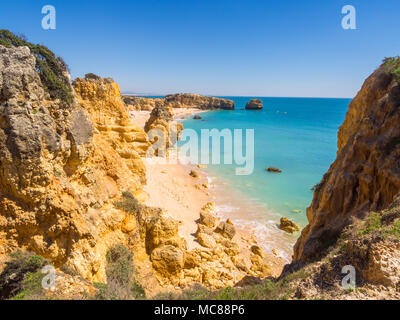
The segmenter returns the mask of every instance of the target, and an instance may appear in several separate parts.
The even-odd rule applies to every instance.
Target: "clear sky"
[[[217,95],[320,97],[353,97],[359,89],[363,81],[380,63],[385,56],[400,55],[400,0],[394,0],[240,0],[137,0],[124,1],[116,0],[56,1],[19,0],[2,2],[0,13],[0,28],[5,28],[17,33],[23,33],[32,42],[45,44],[69,64],[73,78],[92,72],[104,77],[112,77],[119,83],[123,92],[154,94],[189,92]],[[356,8],[357,30],[344,30],[341,25],[343,6],[350,4]],[[42,7],[48,4],[55,6],[57,23],[56,30],[42,30]]]

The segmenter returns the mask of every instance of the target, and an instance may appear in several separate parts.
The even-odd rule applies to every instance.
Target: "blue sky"
[[[0,27],[25,34],[30,41],[45,44],[69,64],[73,78],[92,72],[105,77],[112,77],[119,83],[123,92],[158,94],[189,92],[216,95],[320,97],[354,97],[365,78],[378,66],[384,57],[400,55],[400,0],[313,0],[188,0],[94,1],[19,0],[3,2],[0,14]],[[349,3],[357,9],[357,30],[344,30],[341,26],[341,8]],[[41,25],[41,8],[48,3],[56,7],[57,30],[42,30]]]

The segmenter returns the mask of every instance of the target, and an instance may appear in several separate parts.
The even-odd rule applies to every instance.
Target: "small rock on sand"
[[[199,178],[199,176],[198,172],[194,171],[196,170],[191,170],[189,174],[191,177],[195,178]]]

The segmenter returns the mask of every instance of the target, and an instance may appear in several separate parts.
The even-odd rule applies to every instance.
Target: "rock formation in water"
[[[246,104],[245,109],[248,110],[261,110],[263,108],[263,104],[261,100],[259,99],[252,99]]]
[[[163,105],[168,108],[196,108],[206,110],[217,110],[215,109],[234,110],[234,102],[231,100],[220,98],[204,96],[197,94],[174,94],[172,95],[168,95],[164,98],[151,98],[128,96],[123,96],[123,99],[129,111],[130,110],[151,110],[157,106],[155,105]]]
[[[165,104],[173,108],[195,108],[209,110],[219,109],[230,110],[234,110],[234,102],[231,100],[219,98],[204,96],[197,94],[174,94],[172,95],[167,95],[165,98]]]
[[[399,81],[394,72],[396,64],[396,59],[387,61],[380,67],[366,80],[358,94],[350,104],[344,122],[339,130],[337,158],[324,176],[321,182],[316,188],[311,206],[307,210],[307,216],[309,223],[303,231],[295,246],[294,253],[294,260],[307,260],[315,257],[324,249],[333,243],[344,226],[352,222],[352,217],[363,218],[367,212],[380,210],[386,208],[392,201],[400,189],[400,90]]]

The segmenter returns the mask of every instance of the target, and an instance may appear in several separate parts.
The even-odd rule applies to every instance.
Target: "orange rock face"
[[[386,69],[384,64],[367,79],[359,92],[350,105],[344,122],[339,130],[337,158],[316,188],[311,206],[307,210],[307,216],[309,223],[303,231],[294,248],[294,260],[306,260],[315,257],[317,253],[334,242],[338,234],[344,226],[348,224],[353,216],[362,217],[369,211],[382,209],[393,201],[394,196],[400,191],[400,87],[398,81]]]
[[[146,132],[131,122],[120,96],[119,86],[110,79],[79,79],[74,82],[75,100],[67,106],[59,100],[51,100],[46,92],[35,67],[35,58],[27,47],[7,48],[0,46],[0,145],[0,256],[5,255],[19,248],[32,251],[50,260],[55,267],[65,265],[88,280],[105,281],[105,255],[109,247],[117,243],[127,244],[129,238],[138,228],[129,218],[129,214],[116,209],[113,204],[123,191],[130,191],[136,195],[140,194],[145,180],[145,168],[140,157],[145,152],[148,145]]]

